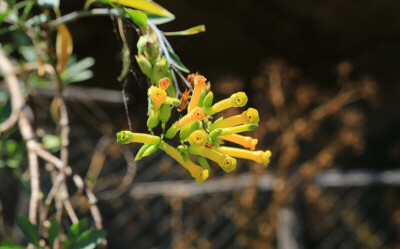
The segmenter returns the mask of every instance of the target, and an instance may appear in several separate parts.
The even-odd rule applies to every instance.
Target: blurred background
[[[260,111],[260,127],[250,135],[259,139],[258,149],[268,149],[273,152],[269,167],[239,159],[237,169],[228,175],[215,166],[207,182],[199,185],[172,159],[160,152],[135,163],[133,159],[140,146],[116,144],[115,132],[129,128],[121,96],[122,85],[117,80],[121,66],[121,46],[109,17],[86,18],[68,25],[74,39],[74,52],[79,58],[95,57],[94,77],[82,83],[68,85],[66,97],[71,127],[70,164],[74,171],[85,177],[97,198],[107,234],[109,248],[279,248],[283,249],[378,248],[400,248],[400,170],[400,84],[400,1],[326,1],[250,0],[246,1],[188,0],[159,0],[160,4],[176,15],[176,21],[160,26],[163,31],[181,30],[200,24],[206,24],[206,32],[197,35],[170,38],[172,45],[184,64],[193,72],[203,74],[211,83],[217,99],[224,98],[238,91],[245,91],[249,97],[248,105]],[[147,80],[135,64],[126,87],[130,119],[136,132],[145,132]],[[22,212],[24,197],[13,178],[3,178],[2,196],[5,227],[12,225],[15,213]],[[41,90],[31,101],[41,118],[51,118],[45,108],[51,101],[51,93]],[[61,12],[65,14],[82,8],[82,1],[62,1]],[[85,215],[90,205],[77,196],[73,201],[80,206],[79,213]],[[132,48],[136,48],[137,32],[133,28],[126,31]],[[242,110],[228,110],[230,115],[238,114]],[[54,129],[49,122],[45,128]]]

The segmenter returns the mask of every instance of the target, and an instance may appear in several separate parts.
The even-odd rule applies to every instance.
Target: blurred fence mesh
[[[258,164],[240,161],[236,171],[227,175],[215,167],[209,179],[203,184],[197,185],[186,171],[173,160],[159,152],[136,163],[133,159],[138,147],[118,145],[115,141],[114,133],[124,126],[124,118],[115,118],[115,110],[123,116],[122,103],[118,98],[118,92],[104,90],[104,96],[112,96],[111,100],[98,98],[99,93],[82,95],[85,91],[71,86],[70,91],[77,90],[81,95],[71,94],[68,103],[71,119],[71,165],[74,171],[86,176],[86,180],[93,189],[98,199],[108,237],[110,248],[279,248],[287,249],[374,248],[400,248],[400,198],[399,193],[400,171],[368,171],[361,165],[351,165],[355,155],[362,156],[365,145],[365,129],[368,111],[372,103],[376,103],[377,91],[375,82],[370,77],[350,78],[351,66],[348,62],[340,64],[337,69],[337,80],[328,88],[319,88],[309,80],[302,78],[299,69],[286,66],[282,61],[267,62],[259,75],[247,86],[240,79],[226,78],[215,84],[222,96],[238,90],[249,90],[249,104],[260,110],[261,121],[259,130],[252,134],[259,139],[258,149],[270,149],[274,155],[268,169]],[[52,93],[39,91],[33,102],[39,106]],[[88,205],[76,196],[74,202],[82,213],[87,211]],[[145,129],[136,113],[131,113],[134,123],[134,129]],[[229,110],[233,114],[241,110]],[[107,110],[101,106],[106,102]]]

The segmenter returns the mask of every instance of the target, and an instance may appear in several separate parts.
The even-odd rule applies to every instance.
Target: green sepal
[[[200,165],[203,169],[206,169],[210,171],[210,166],[206,158],[202,157],[204,156],[197,155],[197,159]]]
[[[137,55],[139,56],[135,56],[137,62],[141,70],[146,76],[151,77],[153,70],[152,66],[148,59],[142,55]]]
[[[161,122],[162,126],[162,129],[165,130],[165,126],[166,124],[170,118],[171,114],[171,109],[170,105],[166,104],[162,104],[160,108],[159,118]]]
[[[210,91],[206,96],[204,99],[203,103],[203,107],[206,108],[208,108],[212,106],[213,98],[213,92]]]
[[[160,121],[159,115],[160,111],[160,109],[155,112],[153,111],[154,110],[150,111],[150,114],[147,121],[147,126],[150,132],[154,127],[157,127]]]
[[[201,93],[200,92],[200,97],[198,102],[198,106],[201,107],[203,106],[203,103],[205,98],[207,94],[206,89],[207,88],[203,87]]]
[[[158,145],[160,144],[151,144],[145,151],[143,154],[143,157],[146,157],[154,153],[158,150]]]
[[[138,161],[142,159],[143,155],[143,154],[146,150],[148,148],[153,144],[147,143],[149,144],[146,144],[142,145],[142,146],[137,153],[135,157],[135,161]]]
[[[167,131],[165,135],[166,138],[171,139],[174,137],[175,137],[175,136],[179,130],[177,127],[177,120]]]
[[[189,154],[186,146],[182,145],[179,145],[177,148],[177,149],[180,153],[181,154],[184,161],[187,162],[189,161]]]
[[[152,73],[152,78],[151,76],[153,83],[155,83],[156,84],[159,80],[166,76],[169,71],[169,69],[167,61],[165,56],[160,56],[162,57],[158,57],[154,66],[154,69]]]

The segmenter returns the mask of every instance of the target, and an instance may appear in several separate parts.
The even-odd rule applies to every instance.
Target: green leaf
[[[24,248],[19,246],[13,245],[9,246],[0,246],[0,249],[24,249]]]
[[[58,135],[54,135],[46,134],[43,138],[43,144],[46,149],[52,152],[56,152],[60,150],[61,146],[61,137]]]
[[[17,218],[17,223],[23,234],[26,240],[36,246],[39,247],[39,235],[36,227],[30,222],[28,218],[23,215],[18,215]]]
[[[66,70],[68,74],[75,74],[88,69],[94,65],[95,63],[95,59],[92,57],[87,57],[75,63],[70,66],[68,65]]]
[[[5,12],[0,13],[0,25],[6,17],[7,17],[10,12],[10,10],[6,10]]]
[[[66,68],[61,75],[62,80],[68,83],[71,83],[84,81],[89,79],[93,77],[93,73],[91,70],[87,70],[95,64],[95,62],[94,58],[90,57],[85,58],[77,62],[76,63],[72,56]]]
[[[85,71],[80,72],[74,75],[72,75],[67,78],[63,78],[63,80],[67,83],[72,83],[85,81],[93,77],[93,72],[89,70],[85,70]]]
[[[69,248],[70,249],[93,249],[99,244],[100,244],[105,237],[106,235],[106,231],[104,230],[93,229],[83,232],[77,239]]]
[[[34,1],[30,2],[25,6],[22,16],[21,20],[22,19],[23,20],[27,20],[26,19],[28,16],[31,10],[35,3]]]
[[[147,14],[148,18],[148,22],[150,22],[155,25],[159,25],[167,23],[172,21],[176,18],[172,17],[167,17],[151,14],[149,13]]]
[[[54,8],[54,7],[58,8],[60,3],[60,0],[38,0],[38,4],[41,6],[48,8]]]
[[[49,228],[48,233],[48,240],[50,244],[51,247],[53,247],[53,245],[54,241],[58,234],[60,230],[60,224],[57,220],[53,220]]]
[[[7,140],[5,144],[6,150],[6,151],[8,155],[9,156],[13,155],[16,151],[17,147],[18,146],[16,141],[14,140],[8,140],[8,142]]]
[[[71,226],[71,227],[68,233],[68,237],[70,237],[70,235],[77,237],[86,230],[88,229],[88,220],[87,218],[83,218],[77,223]]]
[[[168,50],[170,56],[174,63],[174,66],[178,69],[184,72],[188,73],[190,72],[189,69],[184,66],[180,60],[180,59],[175,53],[170,50]]]
[[[17,158],[12,158],[14,159],[8,159],[6,162],[7,166],[10,168],[14,169],[18,168],[21,162],[21,160]]]
[[[182,31],[170,32],[164,32],[165,35],[170,36],[190,35],[199,34],[197,33],[205,32],[206,28],[205,29],[205,25],[199,25]]]
[[[124,8],[124,9],[129,16],[135,23],[136,24],[140,27],[147,28],[147,16],[144,12],[137,10],[130,10],[126,8]]]
[[[18,48],[18,52],[23,56],[26,61],[30,62],[37,61],[37,54],[35,48],[32,46],[21,46]]]
[[[133,8],[139,10],[145,11],[145,12],[161,16],[175,18],[175,16],[167,10],[156,3],[151,1],[145,0],[110,0],[110,1],[124,6]]]
[[[67,249],[71,247],[76,241],[81,234],[88,228],[88,222],[87,218],[82,218],[78,223],[74,224],[71,226],[69,231],[68,232],[66,240],[64,241],[64,245],[65,249]]]

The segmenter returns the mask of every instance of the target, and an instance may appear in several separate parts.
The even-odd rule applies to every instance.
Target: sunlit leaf
[[[168,51],[171,58],[174,62],[174,66],[178,69],[184,72],[188,73],[190,72],[188,68],[185,66],[183,64],[180,60],[180,58],[173,52],[169,50]]]
[[[82,219],[77,223],[72,225],[68,233],[68,237],[77,237],[87,229],[89,225],[88,223],[88,219],[86,217]]]
[[[205,32],[206,28],[205,29],[205,25],[199,25],[182,31],[170,32],[164,32],[165,35],[170,36],[190,35],[199,34],[197,33]]]
[[[60,24],[57,28],[56,50],[57,56],[57,69],[59,73],[62,73],[72,52],[73,48],[73,43],[71,35],[66,25],[64,24]]]
[[[146,0],[110,0],[110,1],[124,6],[129,7],[147,12],[153,14],[161,16],[174,18],[174,15],[164,8],[162,7],[158,4],[154,2]]]
[[[124,9],[129,16],[135,23],[136,24],[140,27],[147,28],[147,16],[144,12],[137,10],[132,10],[124,8]]]
[[[26,240],[38,247],[39,247],[39,235],[37,229],[28,219],[28,218],[23,215],[18,215],[17,218],[17,223],[23,234]]]

